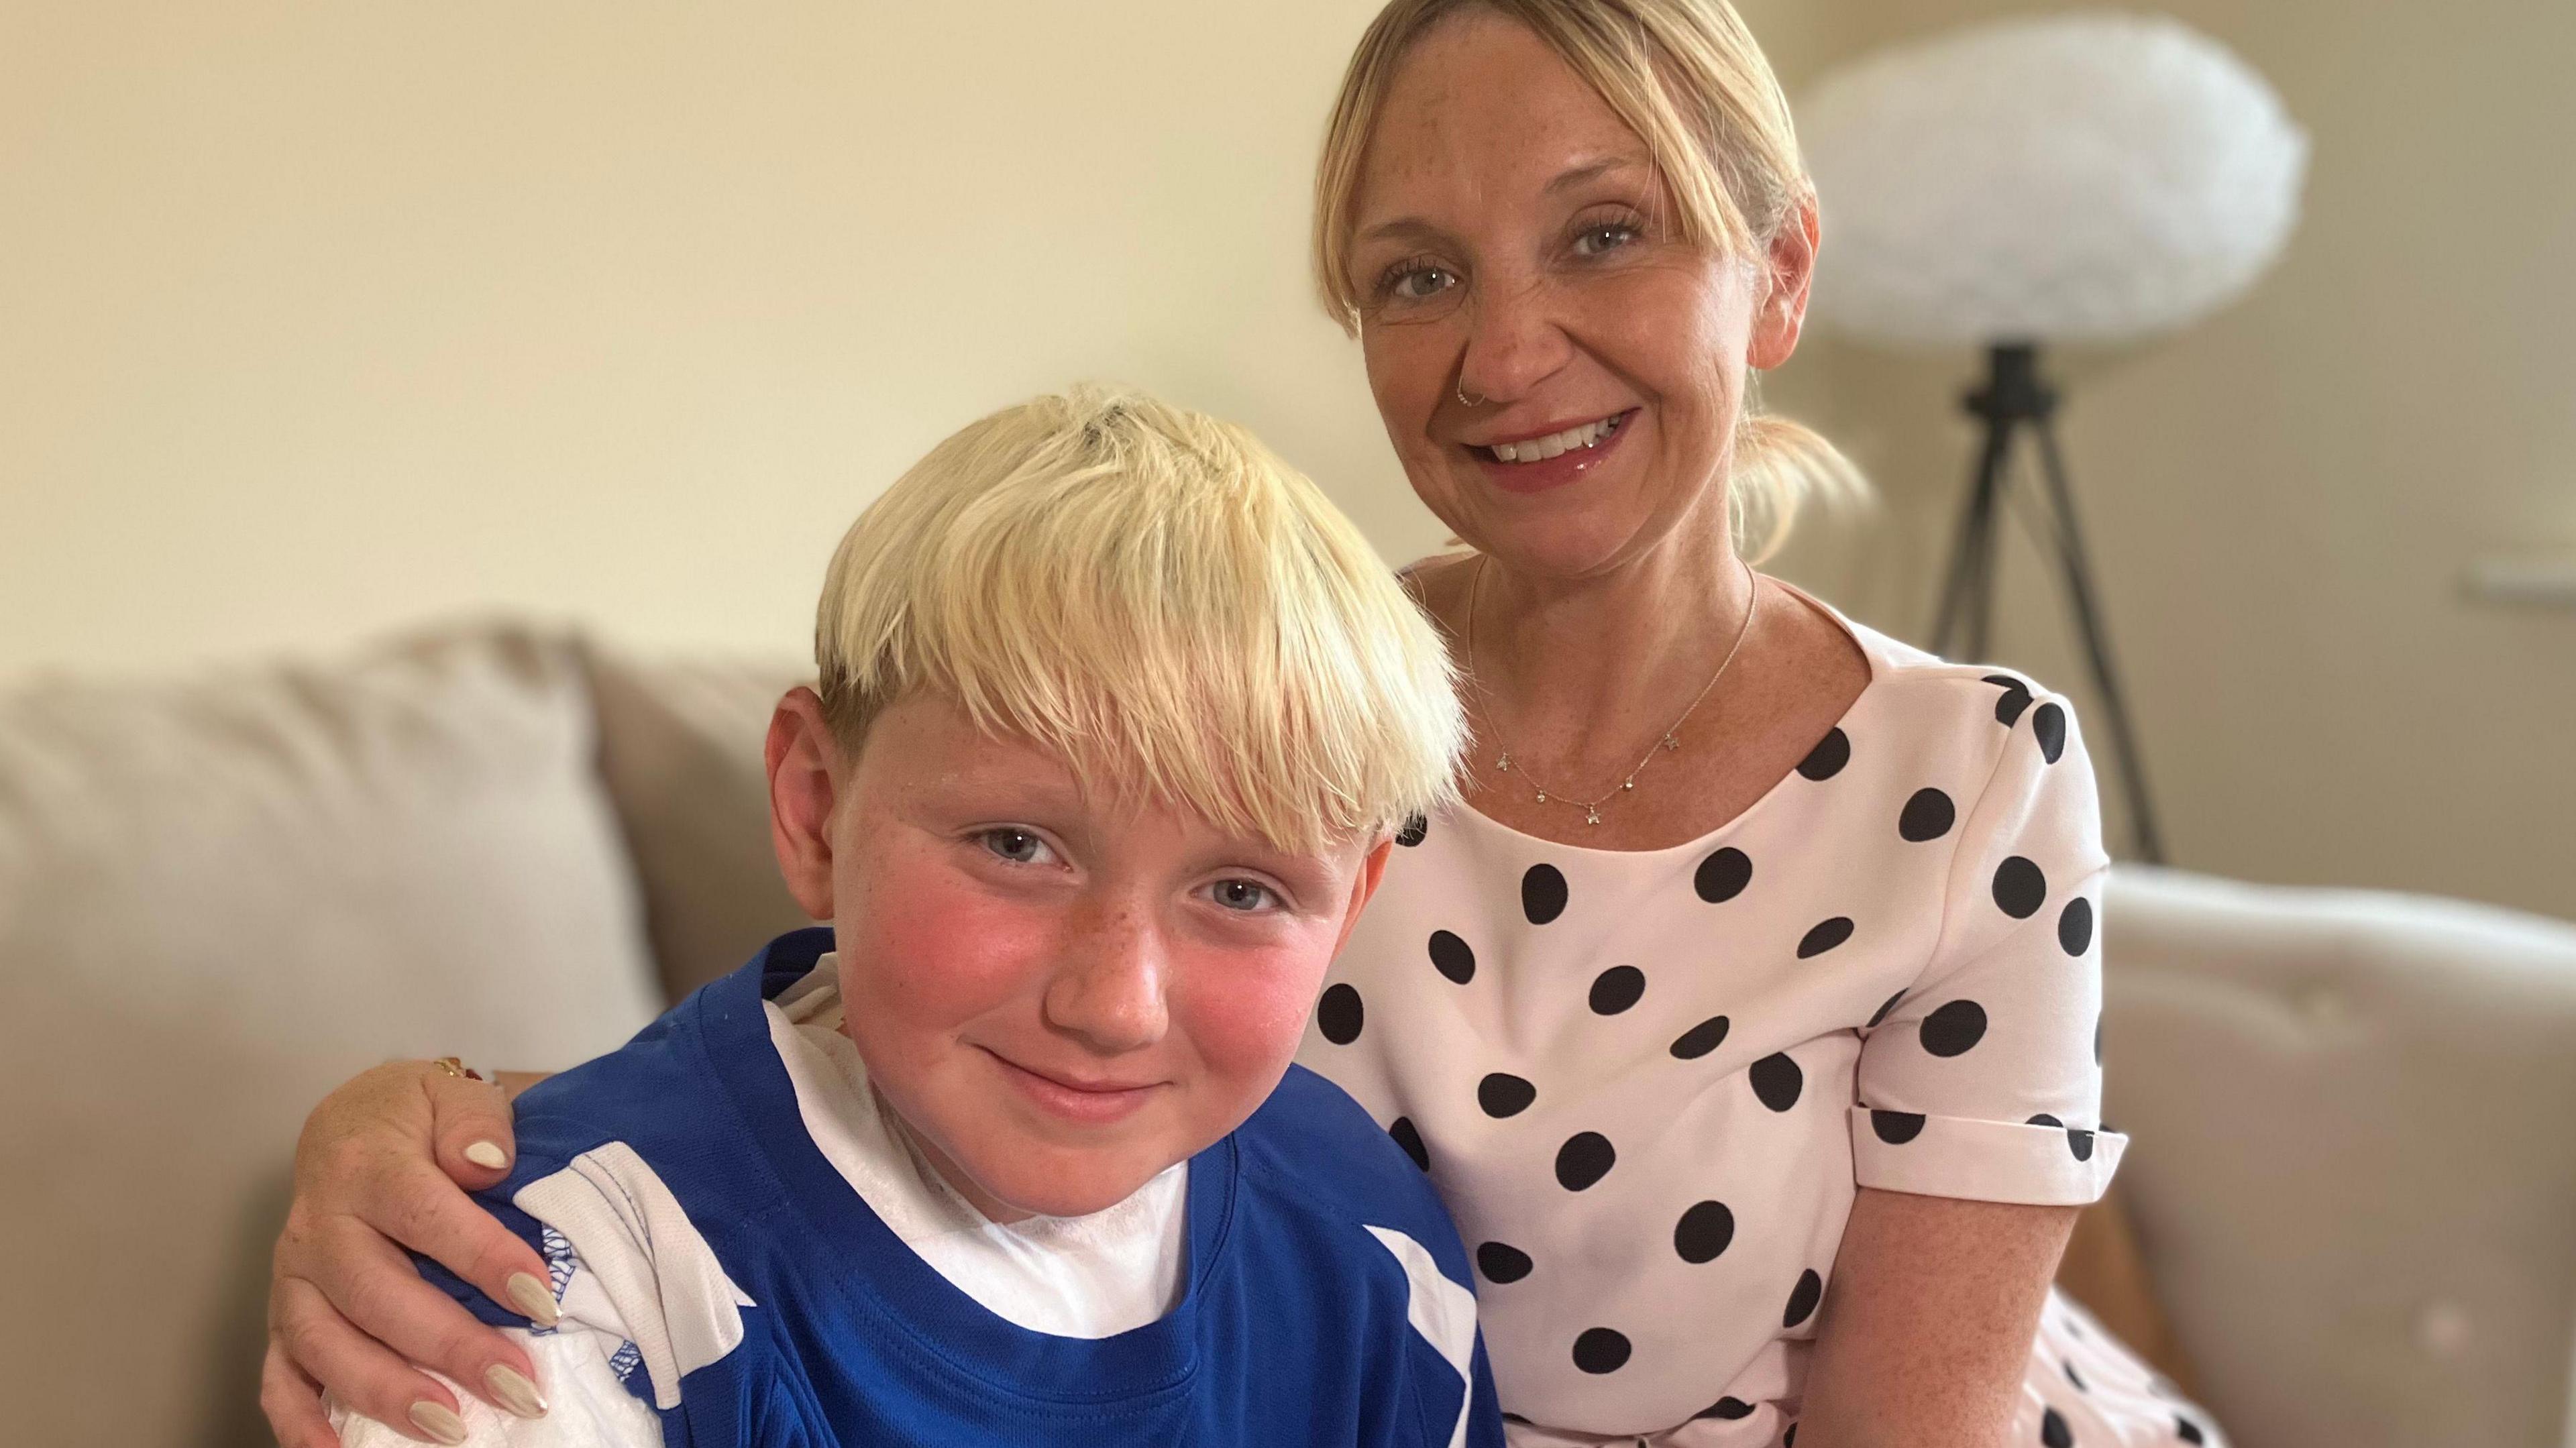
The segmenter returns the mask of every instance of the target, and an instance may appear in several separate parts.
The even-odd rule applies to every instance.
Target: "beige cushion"
[[[9,1443],[135,1445],[262,1443],[253,1404],[266,1251],[279,1219],[292,1144],[305,1112],[330,1086],[383,1058],[456,1053],[484,1062],[561,1065],[612,1048],[652,1015],[656,1000],[617,830],[595,778],[586,689],[569,648],[522,634],[473,633],[391,649],[342,667],[243,672],[175,686],[36,684],[0,696],[0,1160],[0,1275],[11,1310],[0,1321],[0,1389]]]
[[[602,773],[618,812],[646,899],[646,918],[665,987],[673,1000],[743,963],[761,944],[778,934],[810,923],[782,883],[771,843],[763,744],[774,706],[786,690],[813,677],[810,666],[648,658],[594,645],[587,655],[599,722]]]
[[[2556,1445],[2565,1440],[2576,1282],[2576,927],[2455,902],[2374,893],[2270,889],[2125,866],[2115,874],[2106,911],[2107,1118],[2133,1138],[2121,1180],[2148,1262],[2205,1401],[2239,1442],[2269,1448],[2426,1448],[2430,1445]]]

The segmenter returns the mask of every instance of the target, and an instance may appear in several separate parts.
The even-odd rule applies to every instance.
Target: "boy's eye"
[[[1037,863],[1050,852],[1044,841],[1031,831],[1012,827],[999,827],[981,832],[980,838],[986,849],[998,857],[1020,864]]]
[[[1247,913],[1261,909],[1275,901],[1275,895],[1269,888],[1251,880],[1237,878],[1219,881],[1212,888],[1212,896],[1219,905],[1229,910]]]

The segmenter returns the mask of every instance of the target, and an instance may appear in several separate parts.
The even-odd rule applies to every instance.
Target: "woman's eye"
[[[1274,894],[1269,888],[1254,881],[1242,879],[1228,879],[1216,883],[1211,892],[1219,905],[1229,910],[1247,913],[1261,909],[1274,901]]]
[[[1426,300],[1441,293],[1454,284],[1455,279],[1446,269],[1431,265],[1415,264],[1400,269],[1388,276],[1383,287],[1390,297],[1411,301]]]
[[[998,857],[1019,864],[1037,863],[1048,854],[1046,843],[1031,831],[1009,827],[1003,827],[983,831],[980,837],[986,849]]]
[[[1576,234],[1575,247],[1577,254],[1588,257],[1597,256],[1634,240],[1638,233],[1636,227],[1623,223],[1608,223],[1587,227]]]

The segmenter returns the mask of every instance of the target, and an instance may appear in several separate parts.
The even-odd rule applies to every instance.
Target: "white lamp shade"
[[[2218,43],[2168,19],[2091,12],[1982,25],[1860,59],[1821,80],[1800,111],[1800,126],[1820,195],[1825,237],[1811,306],[1824,326],[1873,341],[1929,346],[2062,341],[2114,342],[2180,328],[2243,295],[2278,256],[2295,224],[2309,143],[2264,79]]]

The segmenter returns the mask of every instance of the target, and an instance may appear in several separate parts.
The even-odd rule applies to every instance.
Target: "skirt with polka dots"
[[[2011,1429],[2004,1442],[2019,1448],[2168,1448],[2182,1444],[2222,1448],[2228,1442],[2208,1413],[2187,1400],[2072,1300],[2052,1291],[2033,1345]],[[1507,1421],[1506,1438],[1512,1448],[1628,1448],[1794,1448],[1797,1425],[1793,1414],[1778,1404],[1763,1404],[1732,1422],[1703,1416],[1648,1438],[1610,1437],[1560,1431]]]

